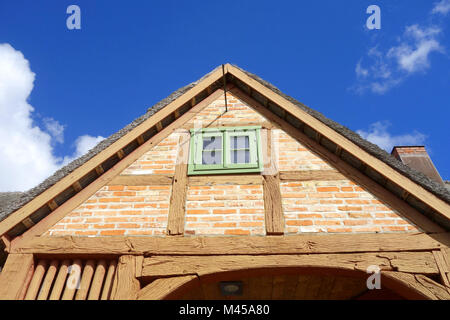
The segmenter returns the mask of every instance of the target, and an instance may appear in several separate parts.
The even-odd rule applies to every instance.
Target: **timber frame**
[[[79,265],[84,258],[87,268],[81,280],[82,288],[74,297],[81,299],[156,299],[177,297],[182,291],[221,274],[245,274],[250,270],[276,273],[280,270],[292,270],[300,272],[331,270],[340,273],[362,276],[368,265],[377,264],[382,266],[383,281],[406,298],[419,299],[450,299],[450,265],[449,260],[450,232],[450,204],[426,188],[363,149],[352,141],[237,67],[227,64],[222,68],[218,68],[182,94],[88,160],[6,217],[0,224],[0,235],[9,256],[0,277],[0,299],[39,298],[42,293],[37,288],[63,273],[70,260]],[[224,179],[245,184],[262,184],[264,191],[266,237],[184,237],[184,205],[187,185],[204,184],[204,177],[186,176],[187,148],[180,148],[174,175],[148,176],[119,176],[118,174],[175,130],[181,132],[180,143],[188,141],[186,122],[222,94],[224,89],[250,105],[271,122],[262,126],[261,134],[270,140],[272,127],[282,128],[291,136],[312,149],[340,171],[320,172],[321,180],[351,178],[394,207],[405,217],[421,228],[421,233],[387,234],[310,235],[284,236],[279,182],[317,177],[317,173],[279,172],[272,161],[264,168],[262,175],[232,175],[208,177],[208,183],[219,183]],[[172,185],[175,191],[172,195],[166,237],[106,237],[102,238],[44,237],[43,233],[105,185],[126,184],[133,183]],[[57,296],[73,298],[74,291],[60,287]],[[265,157],[273,159],[273,153],[269,143],[263,151]],[[44,278],[44,270],[49,270],[51,279]],[[88,297],[86,287],[96,288]],[[48,287],[43,294],[52,297]],[[228,85],[223,87],[224,77]],[[108,290],[100,292],[102,286]]]

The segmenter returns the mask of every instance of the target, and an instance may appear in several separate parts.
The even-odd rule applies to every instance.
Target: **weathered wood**
[[[297,140],[308,148],[312,150],[347,177],[351,180],[356,182],[375,196],[382,201],[389,204],[398,211],[403,216],[407,218],[423,230],[430,233],[445,232],[444,228],[435,223],[424,215],[416,210],[404,201],[367,176],[363,174],[357,169],[353,167],[325,148],[299,130],[264,107],[259,103],[236,88],[231,92],[244,102],[249,104],[265,117],[278,124],[286,132],[292,137]],[[359,157],[362,161],[361,156],[365,154],[361,148]],[[401,176],[411,182],[406,177]]]
[[[333,170],[307,170],[303,171],[280,171],[280,180],[285,181],[324,181],[345,180],[349,180],[346,176],[337,171]]]
[[[450,297],[445,289],[440,285],[429,279],[425,280],[426,277],[422,275],[416,275],[408,273],[391,271],[381,271],[381,287],[385,286],[407,299],[418,300],[424,299],[429,300],[438,300],[443,298],[450,299]]]
[[[251,90],[255,90],[259,93],[279,106],[283,109],[310,126],[314,130],[359,159],[368,166],[374,169],[381,174],[397,185],[401,186],[408,192],[416,197],[447,218],[450,218],[450,205],[432,193],[410,179],[381,160],[372,155],[321,121],[295,105],[290,101],[266,87],[237,68],[227,64],[226,69],[233,76],[244,82]],[[237,91],[241,91],[235,89],[230,90],[235,96]],[[238,98],[245,102],[241,96],[237,95]]]
[[[28,288],[27,292],[25,296],[25,300],[35,300],[38,294],[42,280],[44,277],[46,271],[47,265],[47,261],[45,260],[39,260],[34,272],[33,277]]]
[[[140,256],[135,256],[136,268],[136,277],[140,277],[142,273],[143,264],[144,260],[144,256],[142,255]]]
[[[138,292],[137,299],[140,300],[160,300],[165,299],[176,291],[193,282],[196,284],[198,283],[198,277],[189,275],[187,276],[174,277],[157,279]]]
[[[171,175],[161,175],[154,174],[150,175],[119,175],[112,179],[107,185],[112,186],[116,185],[135,186],[159,185],[171,185],[173,178]]]
[[[8,252],[8,253],[10,252],[10,248],[11,240],[9,236],[5,234],[6,235],[1,236],[0,238],[4,245],[4,251]]]
[[[140,289],[140,284],[136,277],[136,266],[135,257],[131,255],[124,255],[119,258],[119,261],[117,267],[117,286],[116,291],[114,295],[114,300],[132,300],[136,299],[136,295]]]
[[[224,90],[218,89],[187,112],[167,126],[144,143],[102,175],[74,196],[61,205],[54,211],[22,235],[12,241],[18,243],[23,243],[34,236],[43,234],[52,226],[105,185],[150,149],[152,148],[207,106],[222,94]],[[91,168],[93,161],[104,161],[121,149],[126,145],[117,144],[117,142],[123,141],[124,136],[112,145],[94,157],[70,174],[25,205],[0,223],[0,235],[5,233],[26,217],[30,215],[42,205],[42,201],[47,202],[63,191],[66,187],[86,174],[96,167],[99,163]],[[163,115],[167,115],[166,111],[171,104],[147,120],[153,123]],[[126,137],[133,139],[126,141],[130,142],[140,134],[136,135],[134,134],[141,132],[142,124],[128,133]],[[183,95],[176,100],[177,103],[183,101]],[[197,91],[197,86],[188,91],[193,92]],[[115,148],[111,149],[113,145]]]
[[[59,300],[63,291],[66,281],[68,270],[70,264],[70,260],[66,259],[67,260],[63,260],[59,268],[58,274],[57,276],[50,295],[49,300]]]
[[[72,300],[74,296],[77,289],[79,288],[80,284],[81,277],[82,271],[82,261],[79,259],[75,259],[71,265],[70,268],[70,273],[67,280],[63,294],[61,299],[64,300]]]
[[[259,121],[259,120],[248,122],[244,122],[228,123],[225,125],[213,123],[217,120],[215,119],[209,124],[202,124],[204,128],[212,128],[233,127],[250,126],[254,126],[258,125],[262,128],[264,129],[268,129],[277,128],[275,125],[268,121]],[[186,130],[194,129],[196,128],[196,124],[191,122],[189,122],[182,126],[183,129],[188,129]]]
[[[387,253],[332,254],[300,255],[275,255],[253,256],[242,255],[228,256],[214,256],[214,258],[207,256],[155,256],[144,259],[142,273],[142,277],[148,277],[152,278],[196,274],[201,276],[220,272],[242,270],[251,268],[258,269],[266,269],[279,270],[279,268],[307,268],[311,267],[340,269],[345,270],[366,272],[368,266],[373,265],[378,265],[382,270],[386,270],[435,275],[440,274],[431,252],[399,252],[391,253]]]
[[[280,234],[284,234],[284,216],[282,206],[282,200],[280,188],[280,181],[278,175],[274,176],[263,176],[263,193],[265,213],[265,219],[266,233],[269,235]]]
[[[315,235],[263,236],[215,237],[100,237],[96,238],[63,236],[64,237],[36,237],[22,247],[12,247],[12,253],[32,253],[44,255],[65,254],[92,255],[104,255],[108,256],[123,254],[148,255],[229,255],[250,254],[254,255],[275,254],[330,253],[374,252],[401,251],[434,250],[450,246],[450,233],[428,235],[423,233],[387,233],[385,234],[337,234]]]
[[[49,296],[51,287],[57,271],[58,271],[59,261],[57,260],[52,260],[48,268],[40,290],[38,295],[37,300],[47,300],[48,296]]]
[[[189,176],[188,181],[189,186],[226,185],[262,185],[262,176],[258,174],[252,175],[248,174],[244,174],[240,175],[237,174],[233,175],[228,175],[206,176]]]
[[[24,288],[28,285],[26,282],[29,271],[33,266],[33,254],[9,254],[3,269],[0,275],[0,300],[14,300],[19,298]]]
[[[262,175],[275,175],[278,173],[277,162],[277,151],[275,147],[273,134],[272,130],[268,129],[262,129],[261,132],[261,141],[263,141],[262,149],[264,164]]]
[[[80,283],[80,287],[77,291],[75,298],[75,300],[86,300],[91,283],[91,282],[96,264],[95,260],[88,260],[85,265],[83,271],[83,272]]]
[[[111,293],[116,272],[117,261],[113,260],[111,260],[108,267],[108,271],[106,277],[102,291],[101,298],[99,299],[104,300],[109,300],[111,296]]]
[[[449,269],[444,258],[442,253],[441,250],[433,250],[432,252],[437,266],[439,270],[441,281],[442,283],[445,287],[448,293],[450,293],[450,283],[448,275],[449,275]]]
[[[189,149],[190,137],[189,131],[180,135],[179,142],[179,147],[173,182],[167,226],[167,235],[179,235],[184,233],[184,222],[187,188],[187,173]]]

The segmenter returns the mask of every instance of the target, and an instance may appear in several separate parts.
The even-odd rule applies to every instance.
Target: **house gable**
[[[133,235],[163,236],[167,234],[171,196],[173,192],[172,181],[176,171],[178,151],[181,147],[179,138],[191,128],[209,128],[248,125],[261,125],[265,131],[269,130],[276,171],[282,175],[279,184],[283,217],[283,234],[313,233],[373,233],[419,231],[418,227],[403,217],[398,211],[340,172],[328,162],[256,111],[250,106],[228,92],[226,108],[223,94],[195,114],[191,119],[146,152],[88,199],[43,234],[55,236],[94,236]],[[260,174],[242,174],[238,175],[208,175],[201,177],[190,176],[187,185],[183,216],[184,235],[265,235],[267,231],[263,180]],[[267,149],[267,131],[262,145]],[[264,163],[268,163],[270,159],[264,159]]]
[[[391,199],[403,213],[413,212],[407,215],[429,232],[440,232],[444,230],[427,219],[424,214],[445,226],[448,225],[448,203],[439,198],[445,198],[438,189],[433,195],[422,185],[416,184],[400,173],[365,151],[356,147],[354,142],[341,135],[317,119],[302,110],[293,109],[293,103],[279,92],[249,76],[238,68],[226,64],[224,71],[228,80],[238,87],[238,92],[233,92],[239,98],[243,98],[239,94],[245,94],[249,97],[245,101],[257,101],[252,106],[259,104],[256,109],[269,118],[268,112],[275,116],[277,125],[283,127],[290,126],[289,134],[323,156],[325,146],[325,153],[334,148],[334,156],[325,157],[332,163],[346,162],[338,169],[352,176],[360,174],[347,166],[357,167],[362,173],[365,187],[372,183],[366,177],[385,187],[375,186],[377,196],[389,189],[395,194]],[[28,236],[40,234],[47,228],[92,195],[98,188],[112,180],[118,173],[129,165],[132,150],[156,145],[158,139],[162,139],[161,130],[174,131],[180,124],[179,117],[184,117],[189,110],[208,97],[223,83],[223,74],[217,69],[182,93],[174,96],[159,112],[143,121],[109,146],[27,203],[0,223],[0,233],[9,232],[11,237],[24,232],[23,228],[31,230],[25,232]],[[97,178],[84,184],[79,182],[93,171],[97,172]],[[71,193],[61,201],[53,200],[68,190],[63,188],[71,188]],[[104,167],[110,159],[115,156],[120,162]],[[38,225],[33,227],[34,221],[28,218],[33,215],[38,216]],[[48,207],[53,213],[46,212],[37,214],[42,207]],[[132,143],[139,146],[125,152]],[[21,227],[18,231],[11,233],[12,228]],[[410,210],[412,205],[420,211]],[[262,113],[261,107],[267,108]],[[300,133],[292,131],[300,129]]]

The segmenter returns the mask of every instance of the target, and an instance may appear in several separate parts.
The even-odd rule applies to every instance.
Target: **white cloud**
[[[391,152],[394,146],[407,145],[423,145],[427,137],[423,134],[419,132],[415,131],[414,132],[400,135],[393,135],[388,132],[388,128],[392,125],[387,121],[380,121],[370,125],[368,131],[362,130],[358,130],[356,131],[360,136],[369,141],[377,145],[388,152]]]
[[[64,132],[65,126],[62,125],[57,121],[52,118],[44,118],[43,122],[46,129],[48,133],[50,133],[54,140],[59,143],[63,143],[64,141]]]
[[[85,135],[78,137],[75,142],[75,148],[76,148],[75,152],[72,156],[68,156],[64,157],[63,164],[67,164],[85,154],[91,149],[97,145],[100,142],[105,139],[104,137],[100,136],[95,137],[88,135]]]
[[[436,3],[431,12],[433,14],[439,14],[446,15],[449,11],[450,13],[450,0],[441,0],[441,1]]]
[[[435,52],[444,53],[444,48],[440,43],[438,38],[442,32],[441,28],[437,26],[424,27],[414,24],[406,27],[404,32],[398,39],[398,44],[390,47],[386,50],[380,50],[378,45],[368,50],[366,56],[358,61],[356,65],[355,71],[357,82],[350,89],[361,94],[367,91],[378,94],[383,94],[402,83],[408,77],[419,72],[425,73],[431,66],[430,59],[430,55]],[[433,7],[433,12],[446,13],[450,10],[450,0],[442,0]]]
[[[41,182],[59,168],[63,163],[63,159],[56,157],[53,153],[53,144],[64,142],[64,126],[52,118],[45,118],[43,122],[45,129],[41,128],[33,122],[32,116],[34,109],[28,102],[29,97],[34,85],[35,74],[31,70],[28,62],[20,51],[15,50],[10,44],[0,44],[0,178],[0,191],[25,191]],[[74,157],[89,147],[89,143],[95,143],[99,137],[91,139],[84,136],[78,139],[77,148]]]
[[[392,48],[388,51],[387,56],[389,58],[395,58],[399,68],[408,73],[412,73],[425,70],[430,67],[429,56],[433,51],[442,52],[443,48],[437,40],[436,37],[441,31],[440,29],[435,27],[425,28],[421,28],[417,25],[408,26],[404,34],[405,38],[400,45]],[[410,39],[414,40],[412,44],[407,41]]]

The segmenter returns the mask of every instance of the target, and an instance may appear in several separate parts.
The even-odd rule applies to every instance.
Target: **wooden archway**
[[[233,279],[239,279],[250,276],[256,277],[261,276],[288,274],[324,276],[330,276],[356,278],[365,283],[369,275],[364,270],[353,269],[345,267],[337,268],[331,268],[328,266],[317,266],[303,265],[305,266],[285,267],[273,267],[269,266],[258,268],[251,268],[245,269],[238,266],[234,268],[226,268],[228,271],[217,271],[203,272],[199,269],[199,274],[183,275],[160,278],[153,281],[138,292],[137,299],[144,300],[177,299],[181,297],[187,292],[198,288],[204,283],[210,283]],[[402,272],[390,271],[381,271],[381,279],[382,287],[387,289],[402,298],[414,300],[446,300],[450,299],[450,295],[442,285],[423,275],[416,275]]]

